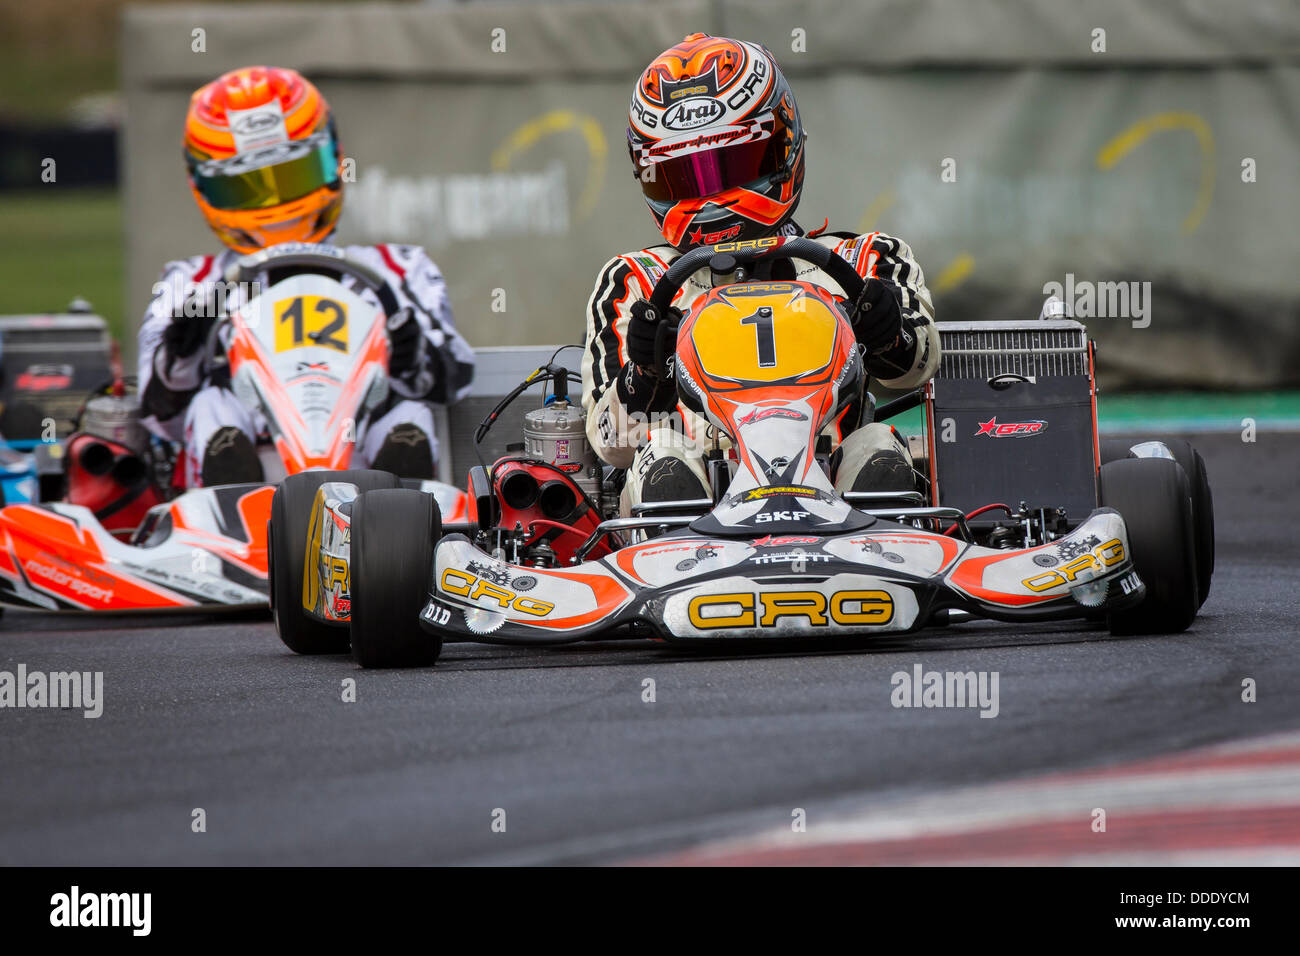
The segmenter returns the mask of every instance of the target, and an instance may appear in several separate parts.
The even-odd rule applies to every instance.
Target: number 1
[[[759,368],[770,368],[776,365],[776,352],[773,314],[771,308],[761,308],[756,313],[740,320],[742,325],[754,325],[755,329],[758,359]]]

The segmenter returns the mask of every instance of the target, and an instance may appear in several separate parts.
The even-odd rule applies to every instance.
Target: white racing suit
[[[649,298],[653,287],[680,253],[672,246],[662,245],[614,257],[602,269],[588,305],[586,344],[582,366],[587,435],[595,452],[608,464],[628,470],[622,505],[625,514],[642,500],[645,482],[654,482],[654,464],[667,456],[685,461],[700,482],[702,495],[708,487],[703,455],[714,445],[714,428],[679,402],[672,416],[673,428],[632,413],[624,406],[615,383],[626,360],[625,338],[633,301]],[[909,247],[900,240],[879,232],[859,236],[825,235],[814,238],[849,262],[861,275],[878,277],[898,298],[904,327],[913,330],[912,343],[877,356],[866,356],[866,371],[885,386],[898,389],[917,388],[932,378],[939,364],[940,348],[929,290]],[[910,467],[911,457],[894,428],[882,423],[869,423],[848,434],[838,434],[833,425],[827,430],[836,446],[834,481],[838,490],[851,490],[871,458],[884,451],[896,462],[900,452]],[[789,274],[772,274],[771,279],[808,281],[843,297],[843,291],[823,270],[796,259]],[[711,289],[711,275],[707,266],[694,274],[674,297],[674,305],[683,312]],[[878,258],[869,266],[873,251]]]
[[[146,413],[145,425],[165,439],[182,442],[186,453],[186,487],[198,486],[203,455],[215,433],[224,426],[236,426],[254,443],[265,425],[260,415],[242,405],[225,385],[210,383],[203,347],[184,359],[170,356],[163,335],[170,323],[202,320],[185,314],[184,299],[197,294],[207,300],[209,284],[223,282],[226,268],[241,256],[229,249],[216,256],[199,256],[167,263],[139,331],[138,383]],[[353,467],[371,464],[392,427],[412,423],[426,436],[435,462],[438,454],[431,404],[452,404],[468,394],[474,370],[474,351],[455,328],[443,275],[421,247],[405,245],[345,246],[344,254],[388,279],[400,307],[410,306],[424,334],[416,367],[391,379],[389,402],[359,428],[357,440],[360,462],[354,456]],[[242,289],[227,286],[225,300],[227,313],[241,305]],[[342,281],[364,298],[378,305],[377,296],[345,275]],[[265,288],[266,276],[255,277]]]

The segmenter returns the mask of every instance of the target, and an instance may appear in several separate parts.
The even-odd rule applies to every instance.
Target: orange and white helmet
[[[656,58],[640,76],[631,100],[628,139],[635,172],[653,216],[666,240],[678,248],[772,235],[791,218],[797,206],[803,185],[805,135],[792,93],[772,54],[759,44],[694,33]]]
[[[229,247],[244,254],[285,241],[317,242],[327,238],[335,228],[342,206],[341,154],[328,104],[315,87],[292,69],[256,66],[230,71],[193,93],[186,119],[184,150],[193,196],[212,230]]]

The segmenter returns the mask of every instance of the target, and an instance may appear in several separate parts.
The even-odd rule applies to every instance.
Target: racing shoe
[[[915,490],[915,478],[911,461],[905,453],[896,448],[887,448],[874,451],[854,478],[850,491],[857,492],[880,492],[911,491]]]
[[[700,479],[684,461],[675,457],[661,457],[651,464],[642,482],[640,499],[643,504],[649,504],[709,498],[708,489],[701,483]],[[673,514],[670,510],[662,513]]]
[[[371,465],[376,470],[389,472],[402,478],[419,479],[431,479],[435,477],[433,456],[429,438],[418,425],[411,423],[401,423],[393,427],[385,437]]]
[[[248,483],[260,483],[264,481],[263,469],[253,443],[242,430],[234,426],[223,426],[212,435],[204,451],[199,479],[204,487]]]
[[[912,491],[916,486],[911,462],[905,454],[891,449],[875,452],[855,479],[853,491]]]

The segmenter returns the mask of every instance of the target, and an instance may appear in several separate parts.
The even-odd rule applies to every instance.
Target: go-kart
[[[359,422],[388,395],[386,317],[398,314],[398,303],[383,278],[329,246],[284,244],[239,259],[224,278],[227,283],[245,283],[262,274],[282,276],[214,324],[206,346],[210,366],[228,374],[231,390],[268,423],[259,451],[268,483],[184,489],[182,469],[166,444],[150,438],[140,423],[140,402],[120,383],[83,405],[78,429],[63,442],[37,447],[38,458],[57,466],[40,475],[42,501],[0,508],[0,603],[53,610],[133,611],[267,605],[266,532],[275,480],[286,474],[348,467],[355,445]],[[464,493],[433,481],[423,485],[451,513],[464,508]],[[357,286],[375,291],[380,308],[354,291]]]
[[[567,471],[545,456],[510,455],[471,473],[468,521],[446,522],[435,500],[376,472],[289,477],[277,491],[272,520],[272,604],[279,636],[298,653],[350,651],[361,666],[421,666],[436,662],[444,641],[549,644],[637,635],[684,644],[898,634],[973,617],[1013,622],[1104,616],[1116,632],[1171,633],[1188,627],[1199,605],[1198,556],[1188,475],[1164,444],[1141,458],[1117,447],[1112,461],[1099,463],[1090,345],[1077,323],[1052,320],[1031,330],[1037,344],[1007,350],[1019,371],[987,370],[978,379],[983,391],[951,399],[955,374],[882,407],[863,401],[865,369],[841,301],[809,282],[746,281],[747,267],[764,258],[799,258],[825,269],[852,301],[864,283],[852,266],[816,242],[776,238],[708,247],[683,254],[657,282],[649,304],[662,317],[688,276],[709,265],[716,285],[673,328],[661,326],[660,348],[674,350],[679,398],[726,436],[708,456],[711,498],[641,505],[629,516],[613,517],[614,475],[589,497]],[[856,402],[878,421],[922,403],[928,415],[915,488],[839,494],[830,480],[823,429]],[[976,414],[990,397],[1003,401],[1005,422],[1039,421],[974,452],[998,463],[985,477],[1004,495],[1024,488],[1026,475],[1040,483],[1027,503],[956,507],[965,460],[945,463],[949,417]],[[1032,411],[1041,363],[1058,363],[1058,347],[1082,363],[1082,395],[1045,393],[1037,399],[1051,412]],[[1037,469],[1027,465],[1044,430],[1070,445],[1072,456]],[[552,366],[531,376],[565,388],[570,373]],[[977,349],[958,348],[944,358],[951,374]]]

